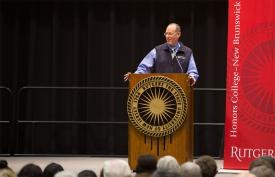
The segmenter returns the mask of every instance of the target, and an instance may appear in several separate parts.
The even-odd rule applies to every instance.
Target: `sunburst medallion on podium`
[[[141,132],[146,135],[156,137],[160,137],[168,135],[172,133],[180,127],[183,123],[185,119],[187,112],[187,101],[186,96],[184,92],[180,86],[174,81],[168,77],[160,76],[152,76],[139,81],[136,85],[131,91],[128,98],[127,107],[129,118],[133,126]]]

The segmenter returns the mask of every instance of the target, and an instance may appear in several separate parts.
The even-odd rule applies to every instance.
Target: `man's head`
[[[104,162],[102,170],[102,173],[104,177],[130,177],[131,175],[131,170],[128,163],[126,161],[119,159],[116,159],[112,160],[108,160]]]
[[[143,154],[145,155],[140,155],[138,158],[136,170],[136,173],[150,172],[150,173],[155,171],[157,167],[156,164],[157,166],[157,160],[155,156],[148,154]]]
[[[178,171],[180,166],[179,165],[178,161],[172,156],[168,155],[162,157],[158,160],[157,164],[157,168],[160,169],[165,169],[174,171]]]
[[[178,42],[181,35],[181,29],[179,25],[175,23],[170,23],[167,27],[165,33],[164,33],[166,40],[167,44],[170,46],[174,47]]]
[[[200,166],[195,163],[191,162],[187,162],[183,163],[180,167],[180,170],[179,170],[182,176],[183,177],[202,177]]]
[[[217,171],[217,166],[216,162],[212,157],[207,155],[202,155],[204,156],[201,156],[194,162],[200,166],[202,177],[214,177],[216,175]]]

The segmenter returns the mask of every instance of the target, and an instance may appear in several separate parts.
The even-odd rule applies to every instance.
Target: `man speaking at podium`
[[[166,43],[157,46],[149,52],[141,62],[137,68],[135,72],[136,74],[153,73],[184,73],[188,74],[188,77],[190,85],[193,86],[196,82],[199,76],[197,68],[194,59],[192,50],[179,41],[181,34],[181,29],[179,25],[175,23],[170,23],[167,27],[164,35],[166,39]],[[129,76],[131,73],[129,72],[124,75],[124,80],[127,81]]]

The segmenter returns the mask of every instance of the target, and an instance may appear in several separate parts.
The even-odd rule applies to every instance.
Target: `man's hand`
[[[124,76],[124,80],[125,82],[128,81],[129,76],[131,73],[132,72],[127,72]]]
[[[189,75],[188,77],[188,81],[190,85],[190,86],[194,86],[196,82],[195,78],[193,76]]]

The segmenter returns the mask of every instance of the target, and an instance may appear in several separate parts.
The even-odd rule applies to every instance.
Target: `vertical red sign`
[[[226,119],[225,124],[224,166],[225,169],[247,169],[251,161],[261,156],[271,156],[275,157],[275,17],[274,13],[275,5],[275,0],[229,0],[228,23],[228,38],[227,61]]]

